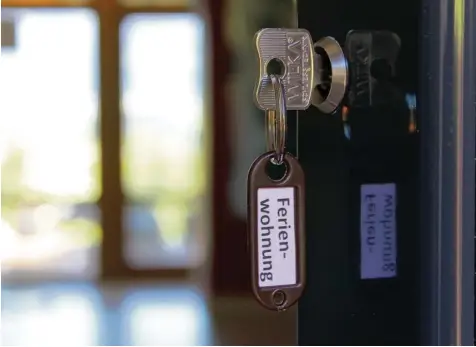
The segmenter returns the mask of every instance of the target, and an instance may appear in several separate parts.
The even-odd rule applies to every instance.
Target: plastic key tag
[[[257,158],[250,168],[248,176],[248,228],[251,252],[252,268],[252,280],[253,292],[257,300],[266,308],[279,311],[284,310],[296,303],[303,291],[305,283],[305,218],[304,173],[298,161],[291,155],[286,152],[282,165],[286,168],[283,177],[278,180],[269,177],[267,168],[275,152],[268,152]]]

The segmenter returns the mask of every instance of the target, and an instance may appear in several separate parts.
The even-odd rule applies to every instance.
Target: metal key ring
[[[286,122],[286,105],[284,85],[279,77],[275,75],[270,75],[271,80],[275,95],[276,107],[274,110],[268,110],[267,115],[267,127],[266,127],[268,143],[268,150],[274,151],[276,155],[273,161],[272,159],[273,164],[280,165],[284,160],[286,136],[287,125]]]

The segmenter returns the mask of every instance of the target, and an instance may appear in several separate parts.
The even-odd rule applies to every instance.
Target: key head
[[[255,39],[259,62],[259,75],[255,89],[255,101],[258,107],[263,110],[276,109],[276,104],[275,95],[268,70],[269,65],[277,62],[281,65],[281,69],[280,73],[272,72],[281,76],[284,85],[286,100],[286,108],[289,110],[305,110],[310,106],[311,100],[311,94],[314,87],[314,50],[311,35],[307,30],[300,29],[267,28],[261,30],[256,34]]]

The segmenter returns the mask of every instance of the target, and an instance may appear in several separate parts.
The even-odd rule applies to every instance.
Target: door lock
[[[260,70],[255,88],[255,102],[260,109],[267,110],[273,109],[276,104],[271,78],[272,74],[279,76],[283,83],[286,97],[286,109],[291,110],[305,110],[312,104],[324,113],[333,113],[342,101],[346,92],[348,81],[348,71],[347,62],[342,49],[338,42],[333,37],[324,37],[314,44],[310,33],[304,29],[265,28],[256,33],[255,38]]]

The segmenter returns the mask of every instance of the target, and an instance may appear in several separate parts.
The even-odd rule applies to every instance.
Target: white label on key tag
[[[296,284],[296,241],[295,228],[296,224],[295,217],[295,188],[291,187],[284,188],[262,188],[258,189],[257,197],[258,215],[258,254],[259,268],[258,279],[259,287],[283,286]]]
[[[361,186],[361,222],[360,226],[361,242],[361,279],[393,278],[397,276],[397,258],[396,254],[397,250],[396,239],[396,185],[392,183],[386,184],[366,184]]]

